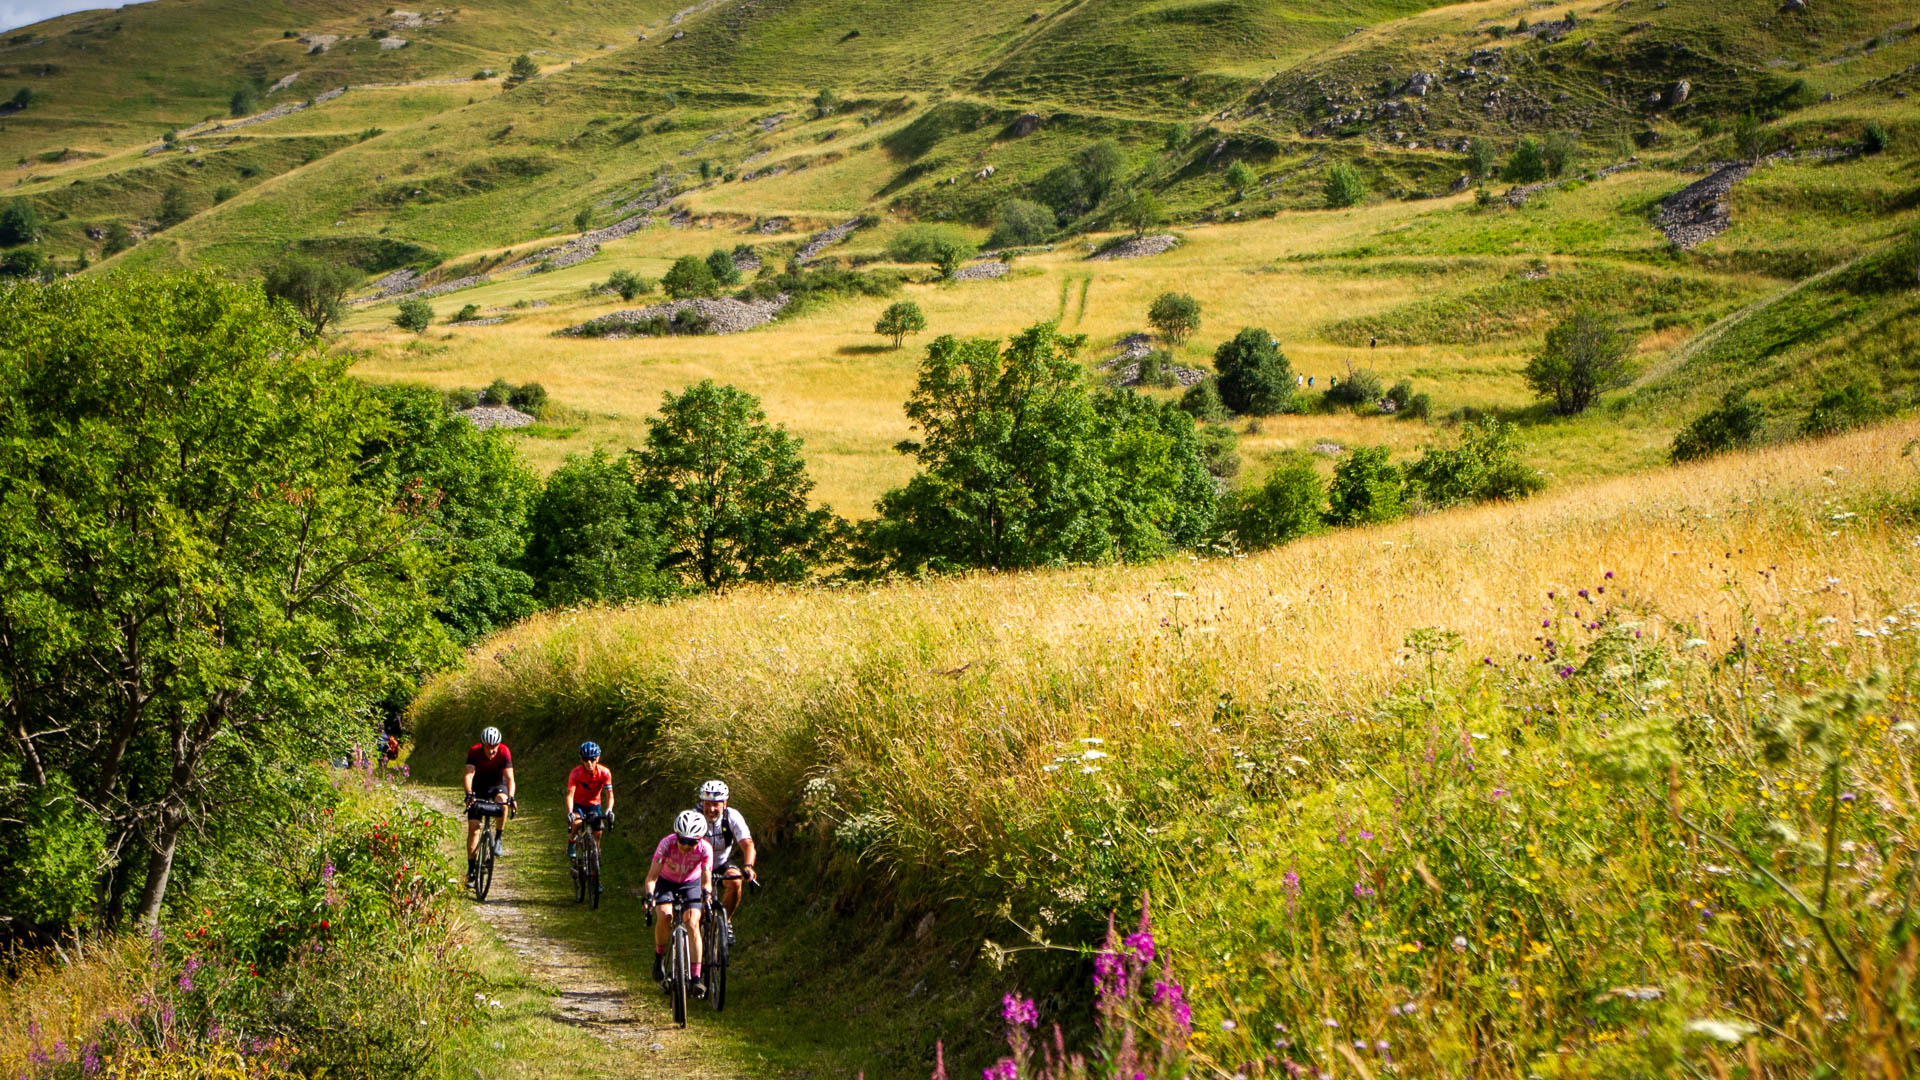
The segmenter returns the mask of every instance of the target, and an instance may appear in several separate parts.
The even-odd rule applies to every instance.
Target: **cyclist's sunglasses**
[[[690,847],[697,843],[695,839],[684,837],[676,837],[677,843],[683,847]]]

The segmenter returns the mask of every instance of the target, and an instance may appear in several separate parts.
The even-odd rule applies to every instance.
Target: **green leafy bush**
[[[392,320],[395,325],[402,329],[418,333],[424,332],[434,319],[434,311],[430,303],[424,298],[411,297],[400,301]]]
[[[1834,435],[1871,422],[1884,416],[1888,411],[1868,387],[1860,383],[1851,383],[1846,386],[1827,390],[1813,404],[1798,426],[1799,433],[1804,436],[1819,437]]]
[[[1224,406],[1236,413],[1262,416],[1288,412],[1293,407],[1294,379],[1289,363],[1270,333],[1260,328],[1245,328],[1233,338],[1221,344],[1214,353],[1214,365],[1218,375],[1218,391]]]
[[[1559,177],[1565,174],[1577,157],[1579,144],[1576,136],[1570,132],[1556,132],[1547,136],[1541,147],[1540,156],[1548,174],[1554,177]]]
[[[994,211],[993,229],[986,246],[993,248],[1020,247],[1045,243],[1055,230],[1054,211],[1041,203],[1019,198],[1004,200]]]
[[[1323,185],[1323,192],[1326,204],[1329,208],[1342,208],[1357,205],[1366,195],[1366,185],[1358,170],[1349,164],[1342,162],[1336,164],[1329,169]]]
[[[49,280],[53,274],[53,266],[45,253],[36,248],[20,247],[7,251],[0,259],[0,278],[21,278],[33,280]]]
[[[1201,306],[1197,300],[1185,293],[1164,292],[1151,303],[1146,318],[1164,340],[1175,345],[1183,342],[1200,328]]]
[[[178,184],[173,184],[164,189],[160,202],[156,211],[156,221],[163,229],[183,222],[194,213],[193,209],[185,188]]]
[[[598,448],[589,456],[572,455],[550,476],[530,511],[524,566],[536,582],[540,597],[550,606],[666,597],[678,589],[674,574],[659,565],[666,549],[659,533],[660,510],[642,498],[627,463],[611,459]]]
[[[742,276],[735,264],[732,254],[728,250],[716,248],[707,256],[706,263],[717,287],[725,287],[739,284]]]
[[[37,242],[44,228],[44,220],[38,210],[25,199],[16,198],[10,201],[4,209],[0,209],[0,246],[11,246]]]
[[[1580,309],[1547,332],[1543,352],[1528,362],[1522,375],[1533,392],[1550,401],[1555,412],[1565,415],[1579,414],[1592,405],[1603,391],[1625,385],[1631,377],[1631,340],[1610,322],[1592,311]]]
[[[1180,408],[1198,421],[1216,422],[1228,419],[1230,415],[1222,400],[1214,377],[1207,377],[1195,383],[1186,390],[1180,400]]]
[[[469,303],[462,306],[449,321],[454,322],[465,322],[477,319],[481,313],[477,304]]]
[[[1235,535],[1240,546],[1249,550],[1257,550],[1280,545],[1323,530],[1327,509],[1327,489],[1311,458],[1304,454],[1292,453],[1282,459],[1259,487],[1241,494],[1233,519]]]
[[[642,277],[629,270],[621,269],[613,271],[605,284],[606,288],[618,294],[623,300],[630,301],[653,290],[655,284],[650,280]]]
[[[1521,447],[1515,428],[1494,418],[1464,423],[1457,440],[1450,446],[1429,445],[1418,459],[1407,464],[1403,470],[1408,495],[1428,508],[1442,508],[1460,503],[1523,498],[1540,490],[1545,482],[1539,472],[1518,460]]]
[[[1765,419],[1764,410],[1759,404],[1748,399],[1739,390],[1728,393],[1719,405],[1689,422],[1676,436],[1670,448],[1670,459],[1676,463],[1709,457],[1753,444],[1760,438]]]
[[[1403,483],[1400,470],[1390,462],[1388,449],[1383,446],[1353,448],[1338,462],[1328,494],[1327,523],[1339,526],[1366,525],[1394,520],[1404,515]]]
[[[1475,179],[1483,179],[1493,175],[1497,163],[1498,153],[1497,148],[1489,141],[1483,138],[1475,138],[1470,140],[1464,155],[1463,167],[1469,176]]]
[[[258,92],[250,86],[240,88],[234,92],[229,101],[230,116],[236,118],[245,117],[251,115],[258,110]]]
[[[1882,153],[1891,146],[1891,138],[1885,128],[1877,121],[1869,121],[1864,127],[1861,146],[1864,153],[1871,154]]]
[[[1382,379],[1370,369],[1349,367],[1344,376],[1336,377],[1321,395],[1321,408],[1328,410],[1346,408],[1357,410],[1377,410],[1379,402],[1384,395]]]
[[[1242,194],[1256,182],[1256,177],[1251,167],[1244,161],[1236,160],[1227,169],[1224,179],[1227,189],[1237,195]]]
[[[661,283],[667,294],[674,299],[709,297],[715,293],[717,286],[712,270],[707,261],[695,255],[684,255],[678,258],[662,279]]]

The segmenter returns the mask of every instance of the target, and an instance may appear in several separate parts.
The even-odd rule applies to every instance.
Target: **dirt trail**
[[[507,825],[507,857],[500,860],[487,902],[471,906],[511,952],[522,959],[526,975],[553,990],[552,1018],[557,1022],[587,1029],[619,1054],[623,1065],[609,1076],[625,1080],[660,1078],[715,1080],[749,1075],[735,1063],[723,1058],[702,1034],[700,1021],[712,1019],[703,1004],[686,1030],[674,1025],[665,997],[649,982],[636,983],[563,932],[560,923],[577,908],[562,863],[565,835],[554,814],[524,813]],[[627,925],[603,904],[606,938],[637,938],[648,931],[641,924]],[[459,805],[454,788],[415,789],[431,804],[450,813]]]

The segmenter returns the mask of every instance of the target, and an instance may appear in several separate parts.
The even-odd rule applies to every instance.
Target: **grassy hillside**
[[[1079,997],[1078,979],[1022,962],[1021,946],[1088,941],[1105,916],[1150,889],[1176,972],[1198,987],[1195,1041],[1223,1072],[1260,1059],[1280,1037],[1294,1060],[1327,1067],[1350,1038],[1385,1042],[1402,1069],[1479,1075],[1644,1076],[1744,1059],[1749,1075],[1803,1075],[1820,1062],[1848,1074],[1896,1045],[1911,959],[1889,935],[1912,875],[1897,852],[1916,809],[1901,772],[1912,751],[1915,473],[1900,451],[1920,430],[1910,423],[1502,505],[1310,540],[1249,560],[952,580],[860,590],[749,591],[682,604],[554,613],[498,637],[423,695],[415,714],[423,746],[446,748],[487,722],[530,744],[591,735],[670,788],[716,772],[732,781],[741,808],[821,863],[884,882],[904,911],[938,909],[968,919],[989,955],[1010,947],[1005,981]],[[1792,897],[1814,895],[1833,944]],[[1731,1048],[1693,1020],[1732,1024]]]

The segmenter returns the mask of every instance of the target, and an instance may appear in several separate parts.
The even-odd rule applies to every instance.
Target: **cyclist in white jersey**
[[[755,865],[757,857],[756,846],[746,822],[738,811],[728,806],[730,791],[725,783],[716,779],[702,785],[699,792],[700,808],[708,823],[707,840],[714,852],[714,877],[719,886],[721,902],[729,918],[729,932],[732,932],[732,919],[740,903],[744,881],[758,881]],[[741,857],[742,866],[730,865],[736,850]]]

